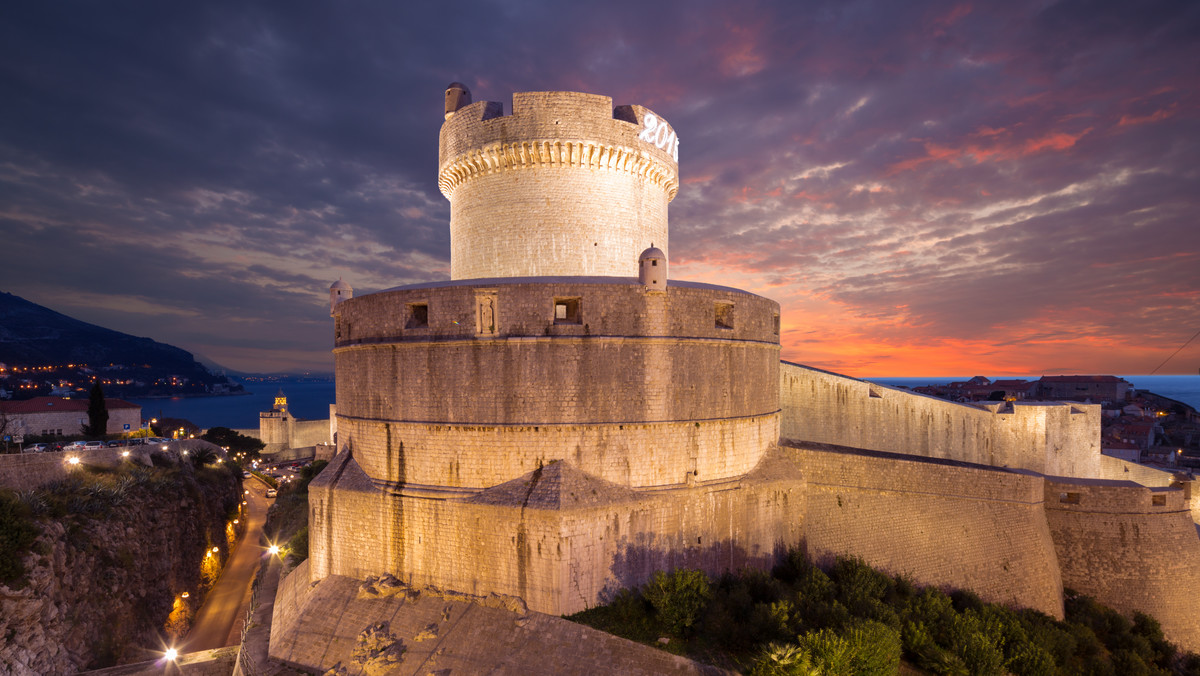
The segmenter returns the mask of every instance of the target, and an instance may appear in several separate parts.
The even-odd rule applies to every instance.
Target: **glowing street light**
[[[178,658],[178,651],[174,648],[168,648],[164,654],[165,660],[173,662]]]
[[[280,553],[280,549],[278,545],[272,544],[268,549],[268,553],[271,555],[277,555]]]
[[[68,464],[73,465],[77,465],[80,463],[80,459],[77,457],[71,457],[67,459]]]

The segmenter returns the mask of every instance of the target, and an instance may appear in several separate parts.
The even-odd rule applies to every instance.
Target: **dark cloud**
[[[971,340],[981,368],[1022,343],[1040,359],[1039,346],[1081,335],[1126,351],[1140,339],[1181,343],[1200,323],[1200,228],[1196,228],[1200,6],[1188,2],[928,4],[833,2],[697,2],[573,4],[539,2],[331,5],[321,3],[83,4],[34,3],[10,9],[0,29],[0,236],[6,257],[0,287],[83,319],[180,345],[238,369],[330,366],[324,288],[339,275],[364,291],[448,276],[449,208],[435,186],[442,87],[461,79],[481,98],[510,103],[512,91],[571,89],[611,95],[617,103],[643,103],[668,118],[680,134],[682,188],[671,209],[671,257],[677,269],[759,291],[829,325],[783,334],[789,356],[853,372],[875,365],[900,370],[906,350]],[[836,344],[871,344],[872,353],[838,351]]]

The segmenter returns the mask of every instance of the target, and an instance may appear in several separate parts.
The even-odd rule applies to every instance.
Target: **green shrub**
[[[664,628],[673,635],[683,637],[689,635],[712,595],[710,584],[706,575],[698,570],[678,569],[668,574],[661,571],[656,572],[642,594],[655,610],[657,618]]]
[[[288,555],[297,564],[307,559],[309,552],[309,536],[308,527],[306,524],[296,532],[287,544]]]
[[[800,646],[793,644],[771,643],[762,649],[747,672],[747,676],[820,676],[824,673],[813,664],[811,654]]]
[[[868,620],[857,625],[848,632],[847,637],[851,651],[851,673],[861,676],[891,676],[898,673],[902,649],[900,634],[896,629],[876,621]]]
[[[821,674],[853,675],[853,652],[849,639],[830,629],[822,629],[817,631],[807,633],[799,637],[800,648],[811,655],[813,665]]]
[[[17,498],[15,494],[7,490],[0,490],[0,583],[19,588],[22,584],[26,572],[21,559],[29,551],[40,531],[31,518],[31,510]]]

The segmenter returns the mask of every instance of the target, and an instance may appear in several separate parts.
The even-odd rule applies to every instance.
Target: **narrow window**
[[[423,328],[428,327],[428,303],[413,303],[408,305],[409,317],[406,323],[406,328]]]
[[[778,336],[780,333],[780,314],[774,314],[773,319],[773,327],[774,335]]]
[[[1166,506],[1166,495],[1152,495],[1152,506]]]
[[[554,302],[554,323],[559,324],[582,324],[581,317],[580,298],[556,298]]]
[[[1081,500],[1081,496],[1080,493],[1072,492],[1064,492],[1060,494],[1060,503],[1069,504],[1079,504]]]
[[[734,308],[733,304],[723,303],[715,303],[715,328],[733,329],[733,312]]]

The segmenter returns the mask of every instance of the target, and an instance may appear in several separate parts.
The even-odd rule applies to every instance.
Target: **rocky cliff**
[[[82,468],[65,479],[14,495],[24,517],[40,531],[34,543],[21,557],[24,574],[0,587],[0,672],[19,674],[61,674],[158,657],[173,634],[182,634],[228,552],[227,539],[241,501],[240,476],[231,469],[217,464],[199,468],[156,455],[154,468],[128,463],[119,469]]]

